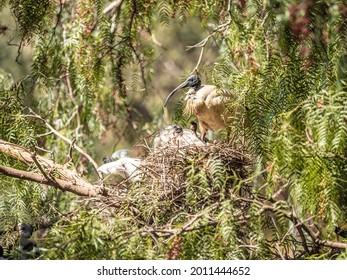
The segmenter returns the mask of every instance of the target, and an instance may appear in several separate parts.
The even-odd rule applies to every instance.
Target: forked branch
[[[29,108],[29,110],[31,114],[26,116],[35,118],[43,122],[43,123],[51,132],[70,145],[70,147],[74,148],[75,149],[82,155],[88,159],[88,160],[92,165],[98,175],[98,176],[100,179],[102,178],[98,171],[97,172],[98,166],[97,164],[89,154],[77,145],[74,142],[74,141],[64,136],[55,129],[49,124],[47,120],[46,120],[38,114],[33,111],[33,110]]]
[[[57,164],[50,160],[34,153],[21,146],[8,142],[0,140],[0,152],[7,156],[18,160],[30,167],[37,166],[41,173],[33,171],[26,171],[4,166],[0,166],[0,174],[12,177],[26,180],[55,187],[64,191],[68,191],[81,196],[97,196],[103,194],[103,190],[99,187],[91,184],[79,176],[76,172],[69,170],[58,164]]]

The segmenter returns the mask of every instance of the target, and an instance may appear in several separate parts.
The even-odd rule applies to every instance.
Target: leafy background
[[[228,181],[229,172],[217,161],[207,167],[198,161],[191,161],[184,167],[186,178],[185,190],[188,200],[174,211],[185,209],[188,217],[171,221],[172,228],[177,230],[194,215],[215,221],[216,225],[203,227],[199,230],[175,233],[173,238],[165,240],[143,233],[140,218],[130,210],[135,204],[145,218],[156,217],[156,221],[146,221],[147,225],[165,226],[171,216],[161,215],[160,210],[172,212],[172,205],[160,208],[152,202],[160,199],[160,194],[156,194],[150,204],[141,200],[139,194],[146,193],[149,185],[133,186],[120,208],[96,208],[92,201],[33,183],[4,176],[0,176],[0,240],[5,248],[16,246],[18,234],[15,230],[17,222],[24,221],[37,227],[46,221],[52,221],[49,232],[38,238],[45,259],[156,259],[169,258],[192,259],[248,259],[309,258],[326,259],[347,257],[344,250],[318,247],[312,239],[307,250],[292,231],[294,222],[286,216],[292,210],[301,220],[315,222],[322,239],[336,240],[334,226],[344,226],[346,217],[346,156],[347,116],[346,45],[347,3],[343,1],[246,1],[185,1],[143,0],[119,1],[121,5],[108,13],[103,11],[111,1],[67,1],[2,0],[0,4],[1,13],[0,30],[1,66],[0,73],[1,139],[32,149],[36,146],[42,155],[79,172],[90,182],[98,181],[93,169],[83,156],[74,150],[69,157],[69,145],[47,131],[43,124],[27,116],[29,107],[39,114],[61,133],[83,148],[101,165],[102,157],[120,148],[131,147],[173,120],[184,127],[190,119],[182,113],[182,102],[176,98],[165,112],[162,105],[167,94],[197,66],[203,81],[236,93],[237,100],[227,104],[230,111],[238,107],[244,108],[241,119],[229,125],[237,146],[247,147],[246,152],[255,160],[246,178]],[[240,188],[251,186],[255,201],[260,197],[270,198],[283,189],[287,197],[284,203],[276,203],[272,215],[265,215],[256,203],[247,204],[247,225],[234,214],[245,206],[232,199],[234,184]],[[203,205],[195,204],[201,198],[196,189],[205,189],[207,198],[217,191],[220,203],[216,209],[212,198]],[[21,169],[28,168],[5,154],[0,154],[0,164]],[[202,47],[186,49],[208,37],[201,62],[197,65]],[[276,244],[293,253],[275,253]]]

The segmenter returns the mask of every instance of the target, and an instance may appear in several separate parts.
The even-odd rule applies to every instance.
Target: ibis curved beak
[[[166,107],[169,100],[175,93],[184,88],[188,86],[188,82],[187,80],[181,84],[172,91],[167,97],[164,103],[164,107]]]

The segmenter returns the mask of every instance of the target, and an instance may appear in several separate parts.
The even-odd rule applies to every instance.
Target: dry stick
[[[107,6],[103,11],[104,14],[106,14],[113,10],[114,9],[120,7],[121,3],[122,5],[123,0],[116,0],[114,1]]]
[[[49,150],[43,148],[36,145],[35,144],[34,148],[43,152],[53,154],[53,152]]]
[[[35,164],[39,169],[40,171],[47,180],[50,181],[55,182],[55,179],[48,175],[39,162],[36,157],[36,153],[34,152],[31,156]]]
[[[230,25],[232,20],[230,18],[227,22],[218,26],[213,30],[211,34],[210,34],[204,39],[198,43],[194,45],[190,46],[188,46],[187,45],[186,50],[194,49],[192,48],[204,47],[210,38],[212,37],[218,32],[223,29],[224,29]]]
[[[74,138],[71,145],[70,144],[69,153],[69,161],[68,162],[72,161],[73,157],[72,153],[73,151],[73,146],[75,145],[76,139],[77,138]]]
[[[48,129],[49,129],[57,136],[67,143],[72,147],[76,149],[79,153],[86,157],[92,165],[98,175],[99,178],[102,179],[102,177],[98,171],[97,172],[98,166],[96,163],[88,153],[87,153],[81,148],[75,144],[74,145],[74,141],[71,140],[61,134],[49,124],[46,120],[29,108],[29,110],[32,115],[27,115],[25,116],[36,118],[42,121]]]
[[[206,45],[210,38],[214,36],[217,32],[223,31],[230,25],[232,21],[231,12],[231,0],[229,0],[228,5],[229,20],[225,23],[218,26],[213,30],[211,34],[210,34],[204,39],[198,43],[194,45],[186,47],[186,51],[190,50],[194,48],[199,48],[200,46],[201,50],[200,55],[197,63],[195,67],[191,73],[189,75],[194,74],[192,73],[197,72],[202,60],[204,49]]]
[[[75,106],[75,110],[76,110],[71,116],[65,125],[67,126],[67,125],[72,119],[76,114],[77,124],[77,126],[75,130],[75,134],[76,140],[78,137],[78,132],[81,126],[81,120],[79,112],[80,109],[78,104],[76,101],[76,100],[73,95],[73,92],[70,80],[70,74],[68,69],[65,78],[68,91],[70,97]],[[65,37],[64,40],[65,42]]]
[[[202,60],[203,55],[205,46],[202,46],[201,49],[200,55],[197,63],[195,67],[191,73],[190,74],[190,75],[194,73],[195,72],[197,72]]]
[[[310,253],[307,243],[304,233],[303,233],[301,225],[298,225],[294,224],[294,225],[297,229],[299,233],[302,243],[303,246],[306,253],[310,255]]]

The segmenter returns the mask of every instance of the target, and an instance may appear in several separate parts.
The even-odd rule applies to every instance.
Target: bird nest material
[[[250,157],[242,152],[225,144],[211,144],[204,146],[189,146],[180,148],[178,147],[164,147],[150,153],[142,165],[144,180],[146,183],[163,190],[170,188],[171,189],[181,188],[185,183],[189,176],[190,167],[200,168],[207,172],[212,171],[208,169],[214,164],[222,164],[225,169],[225,175],[237,176],[241,179],[245,179],[246,177],[248,167],[251,161]]]
[[[171,203],[178,204],[182,204],[185,199],[185,204],[198,203],[209,205],[211,202],[219,199],[221,195],[247,177],[252,161],[251,157],[240,149],[234,148],[225,143],[211,144],[204,146],[188,146],[184,147],[170,146],[166,146],[149,152],[139,168],[141,172],[141,180],[136,182],[125,180],[118,184],[110,186],[109,193],[114,194],[117,198],[121,198],[130,201],[141,201],[141,203],[148,204],[166,205]]]

